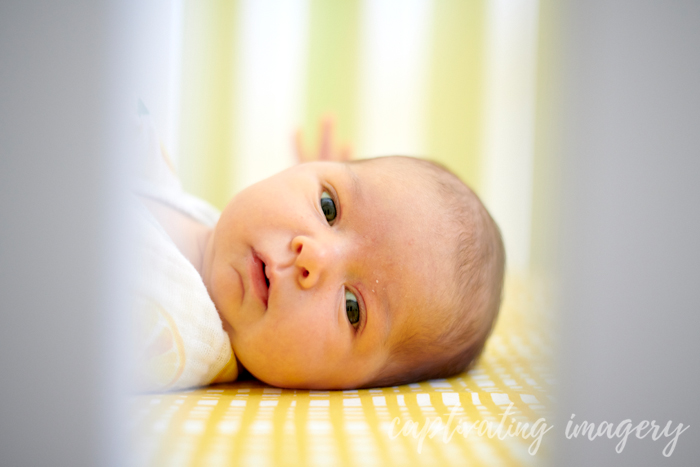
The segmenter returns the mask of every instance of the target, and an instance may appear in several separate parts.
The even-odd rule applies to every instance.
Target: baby
[[[402,384],[432,378],[448,377],[466,369],[481,352],[499,310],[504,270],[504,251],[499,230],[477,196],[453,174],[435,163],[413,158],[396,156],[349,162],[313,162],[297,165],[241,191],[230,201],[213,228],[173,223],[163,226],[199,274],[220,318],[237,362],[257,378],[272,385],[290,388],[339,389]],[[148,203],[154,214],[162,208]]]

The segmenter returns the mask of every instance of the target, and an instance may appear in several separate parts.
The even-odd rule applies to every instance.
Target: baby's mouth
[[[266,269],[266,265],[263,261],[262,264],[263,273],[267,287],[269,290],[270,283],[269,279],[267,276]]]
[[[249,272],[251,281],[251,287],[254,294],[262,301],[263,305],[267,308],[267,305],[269,293],[270,282],[266,274],[266,266],[261,257],[254,251],[251,259]]]

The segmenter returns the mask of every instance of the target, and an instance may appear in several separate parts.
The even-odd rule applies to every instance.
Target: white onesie
[[[135,364],[135,383],[138,391],[157,391],[181,389],[235,380],[238,374],[237,363],[219,315],[197,270],[181,252],[157,220],[146,207],[140,197],[145,197],[163,204],[208,227],[214,227],[220,213],[206,202],[184,192],[180,183],[164,159],[158,138],[147,112],[142,106],[137,121],[137,144],[138,158],[143,164],[132,190],[136,195],[135,206],[138,234],[137,276],[134,282],[134,303],[132,319],[132,348]]]

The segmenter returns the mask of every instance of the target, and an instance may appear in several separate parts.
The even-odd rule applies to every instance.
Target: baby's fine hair
[[[431,161],[409,157],[393,156],[413,165],[432,191],[441,209],[445,209],[446,226],[442,228],[440,241],[446,241],[452,247],[454,262],[445,266],[453,270],[450,293],[435,305],[437,309],[433,316],[442,321],[437,323],[438,332],[407,335],[391,349],[389,363],[368,386],[390,386],[437,378],[446,378],[464,371],[470,367],[481,353],[494,325],[500,307],[504,280],[505,252],[499,228],[475,193],[453,173],[443,166]]]

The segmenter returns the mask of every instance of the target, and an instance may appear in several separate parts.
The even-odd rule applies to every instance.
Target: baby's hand
[[[316,154],[312,154],[308,152],[304,145],[303,138],[303,133],[301,129],[295,133],[295,152],[298,162],[301,163],[312,161],[347,161],[352,159],[352,151],[349,145],[345,144],[338,148],[335,144],[334,137],[335,123],[332,117],[327,116],[322,119],[320,123],[319,141]]]

